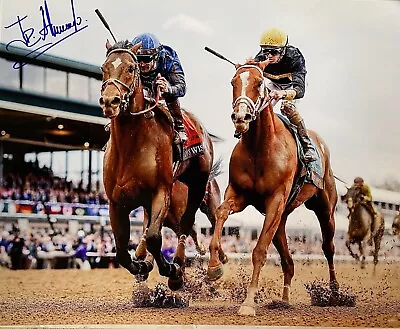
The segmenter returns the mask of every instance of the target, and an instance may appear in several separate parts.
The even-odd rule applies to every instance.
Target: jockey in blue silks
[[[149,33],[144,33],[135,37],[132,42],[133,46],[141,42],[141,47],[137,53],[142,82],[145,88],[155,93],[155,88],[160,87],[161,96],[165,99],[169,110],[174,119],[174,129],[176,130],[178,138],[174,138],[177,144],[185,142],[187,138],[183,122],[183,117],[178,98],[183,97],[186,93],[186,84],[183,69],[177,54],[172,48],[166,45],[162,45],[159,41],[157,37]]]

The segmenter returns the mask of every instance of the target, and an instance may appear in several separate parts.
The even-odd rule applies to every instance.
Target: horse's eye
[[[128,69],[129,72],[132,73],[134,72],[134,66],[132,65],[130,65]]]
[[[258,87],[262,87],[261,86],[263,82],[262,80],[258,82]]]

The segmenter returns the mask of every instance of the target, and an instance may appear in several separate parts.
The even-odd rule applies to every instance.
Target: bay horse
[[[221,173],[221,167],[222,159],[220,159],[214,163],[212,167],[204,196],[199,208],[207,217],[211,224],[211,232],[213,232],[215,227],[216,208],[221,204],[221,195],[218,183],[215,178]],[[180,221],[187,206],[187,191],[188,189],[186,185],[178,181],[175,181],[172,191],[172,197],[170,207],[164,226],[168,227],[174,231],[178,236],[180,225]],[[190,234],[200,255],[205,255],[206,249],[204,245],[199,244],[195,228],[193,227]],[[228,261],[226,255],[222,253],[219,258],[224,261]]]
[[[222,161],[220,158],[218,161],[213,164],[210,174],[205,194],[199,208],[207,217],[211,224],[211,232],[213,232],[215,227],[215,216],[217,207],[221,204],[221,195],[218,183],[215,178],[221,173],[220,169]],[[173,230],[178,237],[180,234],[180,222],[187,206],[187,195],[188,190],[187,186],[179,181],[175,181],[172,190],[170,207],[164,223],[164,226]],[[196,249],[200,255],[205,255],[206,251],[206,247],[198,242],[197,235],[194,225],[189,233],[195,244]],[[144,234],[141,239],[136,252],[136,258],[144,258],[145,254],[145,250],[146,234]],[[222,251],[220,255],[220,260],[227,263],[227,257]],[[147,279],[147,275],[136,277],[140,281]],[[146,232],[147,223],[144,220],[143,225],[143,231]]]
[[[166,107],[158,105],[150,107],[145,100],[136,53],[141,46],[140,43],[134,46],[127,41],[120,41],[113,45],[107,39],[106,48],[106,59],[102,66],[103,80],[99,102],[105,116],[110,119],[110,138],[105,151],[103,180],[106,193],[109,199],[110,220],[116,244],[116,260],[133,275],[145,275],[153,269],[153,258],[156,261],[160,275],[168,277],[168,286],[174,290],[179,289],[183,283],[182,266],[184,265],[185,239],[192,229],[196,212],[204,196],[213,160],[213,147],[211,139],[205,128],[194,115],[186,111],[183,112],[198,132],[203,150],[202,154],[190,158],[182,162],[175,173],[173,169],[173,147],[174,133],[171,116]],[[188,187],[187,196],[187,205],[180,222],[179,243],[172,263],[168,263],[161,252],[162,239],[161,229],[170,207],[172,186],[177,179]],[[146,255],[137,254],[138,259],[133,259],[128,251],[130,232],[129,212],[143,205],[146,225],[145,246],[140,250]]]
[[[358,261],[361,260],[361,268],[365,268],[365,250],[367,246],[367,241],[371,234],[374,246],[373,258],[374,268],[374,272],[378,261],[378,256],[384,231],[384,219],[381,213],[378,212],[379,216],[373,225],[374,229],[371,233],[371,222],[374,221],[374,217],[368,209],[362,198],[362,194],[358,192],[358,189],[351,187],[342,198],[346,202],[349,209],[353,209],[349,213],[349,223],[347,237],[345,244],[348,249],[351,256]],[[352,244],[358,244],[360,255],[354,253],[351,247]]]
[[[322,247],[329,266],[330,286],[333,291],[339,290],[333,263],[335,222],[334,213],[337,200],[337,193],[333,173],[331,169],[328,147],[319,135],[310,130],[310,134],[315,143],[322,158],[323,176],[323,189],[319,189],[311,184],[305,183],[294,201],[287,206],[288,198],[298,170],[299,161],[295,139],[282,121],[274,112],[264,78],[263,71],[269,61],[259,62],[249,60],[243,65],[236,65],[236,72],[231,82],[233,89],[233,112],[231,116],[236,131],[243,135],[234,148],[230,160],[228,185],[226,189],[223,203],[217,208],[216,227],[209,247],[210,257],[208,265],[208,277],[212,280],[220,279],[224,271],[218,256],[221,245],[222,229],[228,215],[242,211],[250,204],[265,216],[263,227],[252,255],[253,271],[246,298],[239,310],[240,315],[255,315],[255,303],[254,298],[257,291],[261,268],[266,262],[267,251],[272,241],[280,255],[284,279],[282,301],[289,304],[290,287],[294,271],[294,264],[288,248],[285,227],[288,216],[294,209],[304,203],[307,208],[315,212],[320,224],[323,239]]]

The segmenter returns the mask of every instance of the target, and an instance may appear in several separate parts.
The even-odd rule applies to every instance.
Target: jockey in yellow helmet
[[[305,162],[311,162],[317,160],[316,151],[308,134],[304,121],[300,115],[296,108],[296,100],[302,98],[305,92],[305,80],[306,72],[305,60],[299,49],[293,46],[288,44],[288,35],[282,30],[275,28],[271,28],[262,33],[260,40],[260,50],[255,57],[255,61],[263,61],[268,59],[269,63],[264,70],[264,76],[270,80],[267,86],[270,91],[270,96],[278,100],[283,98],[281,112],[289,119],[292,124],[296,125],[304,152]]]
[[[372,242],[372,238],[374,229],[374,222],[378,219],[379,215],[376,209],[373,204],[371,191],[369,185],[368,185],[364,183],[364,179],[360,177],[356,177],[353,184],[351,188],[356,190],[357,192],[361,197],[362,202],[363,202],[374,217],[374,218],[371,222],[371,231],[370,236],[368,242],[371,246]]]

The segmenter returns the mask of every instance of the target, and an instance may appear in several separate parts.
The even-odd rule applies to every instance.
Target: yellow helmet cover
[[[287,34],[283,31],[274,27],[263,32],[260,39],[260,46],[263,47],[284,47],[286,46],[288,42],[288,38]]]

